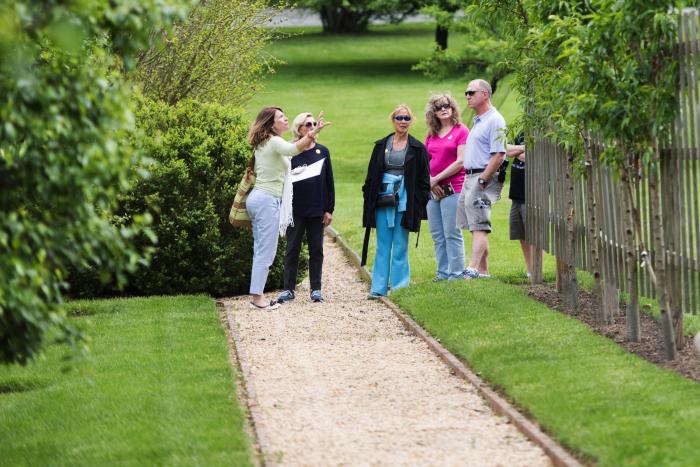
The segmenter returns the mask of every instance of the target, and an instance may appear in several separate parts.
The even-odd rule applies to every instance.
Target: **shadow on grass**
[[[2,394],[23,393],[45,388],[48,385],[44,382],[36,381],[6,380],[8,381],[0,381],[0,395]]]

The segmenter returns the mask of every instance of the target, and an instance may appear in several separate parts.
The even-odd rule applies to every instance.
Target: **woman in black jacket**
[[[377,229],[377,244],[369,299],[387,295],[389,284],[394,289],[408,286],[410,281],[410,269],[408,259],[408,232],[419,232],[421,219],[426,219],[426,207],[430,191],[429,157],[425,145],[409,135],[408,131],[413,121],[413,113],[407,105],[401,103],[391,114],[391,119],[395,132],[376,142],[369,163],[363,190],[364,200],[363,225],[366,229],[362,255],[362,265],[366,263],[367,249],[371,227]]]
[[[291,159],[292,174],[300,170],[300,179],[293,182],[293,224],[287,228],[287,241],[284,268],[284,290],[277,298],[277,303],[285,303],[295,298],[299,257],[303,238],[306,236],[309,254],[309,269],[310,297],[312,302],[324,302],[321,290],[321,283],[323,260],[323,230],[331,224],[335,202],[334,181],[329,149],[311,140],[299,154]],[[292,128],[296,142],[317,126],[316,120],[311,113],[301,113],[294,119]],[[320,164],[321,168],[317,175],[315,170],[313,176],[306,176],[312,167]]]

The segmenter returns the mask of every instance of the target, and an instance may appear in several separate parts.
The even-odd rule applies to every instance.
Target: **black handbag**
[[[396,182],[393,186],[393,192],[389,193],[379,194],[376,201],[375,207],[379,208],[386,207],[394,207],[398,206],[399,200],[399,193],[398,193],[400,186]]]
[[[376,208],[389,207],[394,207],[398,205],[398,193],[389,193],[387,194],[382,194],[378,195],[376,203]]]

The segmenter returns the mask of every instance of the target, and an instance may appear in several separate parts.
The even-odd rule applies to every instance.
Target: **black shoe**
[[[294,292],[290,290],[285,290],[278,296],[277,301],[280,304],[288,302],[292,300],[294,300],[295,296]]]

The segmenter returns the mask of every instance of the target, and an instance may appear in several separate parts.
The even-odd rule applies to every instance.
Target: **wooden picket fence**
[[[681,15],[677,51],[680,78],[677,89],[679,108],[673,133],[663,147],[660,171],[661,213],[666,232],[664,259],[671,282],[671,305],[674,310],[680,308],[686,313],[697,314],[700,296],[700,94],[698,73],[700,57],[700,18],[697,9],[685,9]],[[574,178],[574,258],[567,257],[565,249],[567,209],[564,196],[566,174],[572,170],[566,151],[545,140],[538,140],[527,154],[526,175],[527,236],[528,241],[569,264],[573,261],[579,269],[591,271],[590,236],[587,223],[587,181],[580,177]],[[596,213],[601,235],[600,262],[603,280],[622,291],[627,291],[624,232],[625,223],[621,185],[614,175],[594,157],[592,168],[594,196],[596,200]],[[647,173],[642,173],[640,179],[634,183],[636,205],[640,211],[642,222],[642,240],[649,252],[651,262],[656,254],[652,247],[653,226]],[[638,265],[639,291],[642,296],[653,298],[655,294],[648,270]]]

